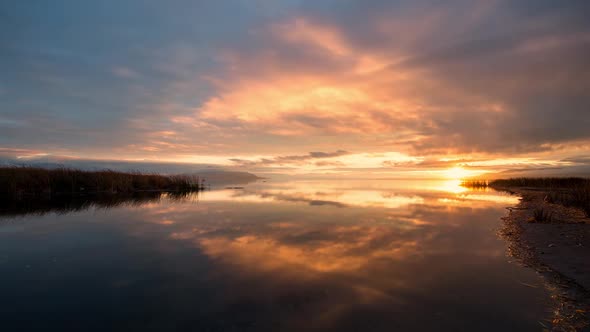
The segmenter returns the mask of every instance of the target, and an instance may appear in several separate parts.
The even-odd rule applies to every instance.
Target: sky
[[[0,159],[7,163],[47,162],[110,165],[114,163],[136,165],[175,163],[184,167],[214,167],[245,170],[265,174],[371,174],[375,176],[425,176],[544,173],[549,174],[590,174],[590,1],[509,0],[435,1],[336,0],[229,0],[219,1],[157,0],[33,1],[1,1],[0,10]]]

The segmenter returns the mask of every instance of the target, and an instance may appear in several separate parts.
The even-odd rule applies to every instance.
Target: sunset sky
[[[590,174],[590,1],[493,1],[284,0],[164,1],[149,0],[57,1],[3,1],[0,7],[0,163],[52,162],[90,165],[180,163],[187,170],[210,166],[264,174],[370,174],[374,176],[435,176],[450,177],[507,172],[502,174],[532,174],[523,170],[546,174]]]

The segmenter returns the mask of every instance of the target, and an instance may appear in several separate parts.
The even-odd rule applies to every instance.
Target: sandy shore
[[[555,303],[554,318],[552,331],[589,331],[590,293],[590,218],[586,217],[583,211],[573,208],[567,208],[561,205],[549,203],[545,200],[546,192],[532,188],[501,188],[521,197],[519,204],[513,207],[508,207],[508,215],[503,218],[504,224],[499,234],[508,241],[510,255],[516,258],[523,264],[535,269],[538,273],[542,274],[547,282],[546,287],[549,291]],[[551,216],[550,220],[540,221],[534,219],[535,211],[541,209]]]
[[[517,236],[522,246],[528,250],[531,256],[548,267],[575,282],[586,290],[590,290],[590,218],[586,217],[582,211],[575,208],[567,208],[561,205],[548,203],[544,200],[545,192],[532,189],[509,189],[522,197],[517,207],[509,207],[509,215],[504,219],[508,225],[519,229],[512,229],[519,234],[504,234]],[[534,219],[534,210],[540,208],[552,215],[551,221],[539,222]]]

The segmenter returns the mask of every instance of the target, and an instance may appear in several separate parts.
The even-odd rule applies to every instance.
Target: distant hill
[[[227,184],[244,184],[256,181],[263,178],[247,172],[232,171],[216,170],[207,170],[205,171],[199,171],[194,174],[205,179],[206,183],[214,185]]]
[[[29,160],[17,160],[0,156],[0,167],[15,166],[26,166],[43,168],[48,169],[56,169],[65,167],[88,171],[98,171],[106,169],[124,172],[132,172],[139,171],[145,173],[154,173],[166,175],[182,174],[187,175],[196,175],[206,180],[206,183],[213,185],[238,184],[244,184],[257,181],[256,180],[263,179],[249,172],[224,170],[213,165],[201,164],[193,164],[162,162],[135,162],[104,160],[72,159],[51,157]]]

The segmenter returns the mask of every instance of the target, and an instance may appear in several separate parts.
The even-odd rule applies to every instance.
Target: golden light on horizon
[[[468,170],[463,168],[459,166],[457,166],[443,171],[443,177],[453,180],[461,180],[468,177],[480,175],[486,172],[484,171],[480,171]]]

